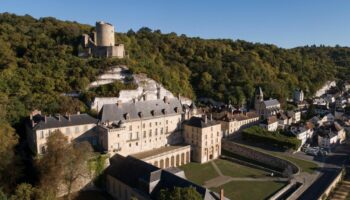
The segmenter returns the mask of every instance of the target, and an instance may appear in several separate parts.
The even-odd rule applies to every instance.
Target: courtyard
[[[214,191],[219,192],[222,187],[224,189],[226,197],[232,199],[265,199],[272,195],[280,189],[286,184],[287,179],[279,177],[271,177],[269,172],[259,169],[243,165],[223,159],[218,159],[204,164],[194,163],[190,163],[180,167],[184,171],[187,178],[195,183],[206,187]]]

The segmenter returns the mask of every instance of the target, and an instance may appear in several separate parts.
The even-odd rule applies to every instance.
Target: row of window
[[[67,135],[72,134],[76,134],[80,133],[81,129],[80,130],[80,126],[75,126],[77,127],[68,127],[64,129],[56,129],[56,130],[60,130],[62,133]],[[55,130],[51,130],[45,131],[46,130],[42,130],[38,133],[40,134],[40,138],[42,139],[47,137],[51,135],[51,133],[55,131]],[[88,125],[85,125],[82,130],[85,132],[88,131],[89,128]]]

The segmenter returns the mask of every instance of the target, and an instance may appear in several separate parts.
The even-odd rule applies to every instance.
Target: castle
[[[125,54],[124,45],[122,44],[115,44],[115,35],[114,26],[111,24],[100,21],[101,22],[96,22],[96,28],[95,26],[96,31],[92,32],[90,35],[86,34],[82,34],[82,47],[84,48],[79,50],[79,56],[82,57],[88,57],[92,56],[97,57],[109,57],[124,58]]]

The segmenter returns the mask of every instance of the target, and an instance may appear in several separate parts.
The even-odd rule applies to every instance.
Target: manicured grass
[[[287,184],[283,182],[261,182],[241,181],[232,181],[218,188],[211,188],[211,191],[212,190],[219,193],[221,188],[225,189],[224,190],[224,196],[231,199],[250,200],[259,200],[266,199],[275,193]]]
[[[236,177],[248,177],[255,178],[264,177],[269,174],[268,173],[268,172],[250,167],[246,166],[236,163],[226,160],[220,159],[218,159],[214,161],[223,174],[227,176]]]
[[[244,145],[250,148],[254,149],[258,151],[263,151],[261,152],[267,153],[272,155],[289,161],[292,162],[298,166],[301,170],[302,171],[309,173],[313,173],[318,167],[319,166],[315,163],[314,162],[301,159],[286,155],[287,154],[279,152],[263,149],[261,148],[248,145]]]
[[[203,185],[205,181],[212,179],[218,176],[219,176],[211,164],[211,163],[200,164],[198,163],[189,163],[178,168],[183,169],[187,178],[188,179],[200,185]]]
[[[274,155],[286,160],[292,162],[298,166],[299,166],[300,170],[309,173],[313,173],[318,167],[319,166],[315,163],[310,161],[304,160],[289,156],[279,153],[273,153]]]

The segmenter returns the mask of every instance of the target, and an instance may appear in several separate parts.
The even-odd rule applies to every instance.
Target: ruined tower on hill
[[[95,26],[96,31],[95,31],[90,34],[83,34],[82,37],[82,45],[83,49],[79,50],[79,56],[82,57],[91,57],[89,56],[98,57],[111,57],[124,58],[125,54],[124,45],[122,44],[116,44],[115,41],[115,34],[114,27],[112,24],[103,22],[104,21],[99,21],[101,22],[96,22],[96,28]]]

